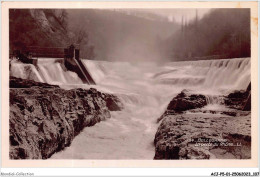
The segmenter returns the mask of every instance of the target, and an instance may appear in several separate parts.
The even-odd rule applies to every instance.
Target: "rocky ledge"
[[[251,110],[251,83],[250,83],[247,88],[246,90],[237,90],[225,96],[224,102],[227,107],[240,110],[249,111]]]
[[[11,77],[10,80],[10,117],[9,121],[10,141],[10,149],[9,153],[10,159],[47,159],[54,153],[59,151],[70,145],[74,137],[79,134],[84,127],[92,126],[99,122],[111,118],[110,111],[119,111],[123,109],[123,105],[116,96],[110,94],[102,93],[92,88],[88,90],[80,89],[65,90],[57,86]]]
[[[206,97],[204,95],[198,94],[190,94],[188,90],[184,90],[172,99],[168,105],[166,110],[163,115],[159,118],[158,118],[157,122],[158,122],[164,118],[166,116],[170,114],[171,115],[179,114],[185,111],[192,109],[204,107],[206,105],[207,105]]]
[[[251,105],[249,99],[251,98],[250,91],[246,90],[247,91],[236,91],[228,95],[224,96],[224,103],[228,108],[224,112],[217,111],[206,110],[200,109],[207,104],[205,96],[201,95],[188,94],[185,90],[172,99],[163,115],[158,120],[160,124],[156,133],[154,141],[155,147],[155,154],[154,159],[247,159],[251,158]]]

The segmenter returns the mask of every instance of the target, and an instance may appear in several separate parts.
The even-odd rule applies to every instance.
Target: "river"
[[[141,63],[94,61],[84,60],[84,64],[86,65],[97,85],[84,85],[75,73],[66,70],[58,60],[48,59],[41,59],[37,67],[33,65],[20,63],[16,61],[13,61],[10,74],[13,76],[53,84],[57,84],[64,89],[77,88],[87,88],[94,87],[101,91],[105,92],[112,93],[118,96],[124,105],[124,109],[120,111],[111,112],[111,118],[105,121],[98,123],[94,126],[85,128],[73,141],[71,146],[53,155],[50,159],[153,159],[154,155],[154,150],[153,141],[158,125],[157,120],[165,110],[171,99],[183,89],[187,89],[195,93],[201,93],[207,96],[209,109],[220,109],[219,96],[237,89],[246,89],[251,80],[250,71],[251,63],[250,58],[238,59],[208,60],[200,61],[174,62],[161,64],[145,62]]]

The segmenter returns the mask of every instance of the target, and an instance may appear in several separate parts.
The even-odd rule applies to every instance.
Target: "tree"
[[[88,35],[86,31],[85,31],[83,27],[80,27],[76,32],[75,43],[80,45],[82,44],[87,45],[88,43]]]

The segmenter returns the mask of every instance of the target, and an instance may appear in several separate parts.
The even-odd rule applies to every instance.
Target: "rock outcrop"
[[[161,122],[156,133],[154,141],[155,149],[155,154],[154,159],[247,159],[251,158],[251,102],[250,105],[250,109],[244,109],[250,103],[246,103],[250,97],[250,87],[245,91],[237,91],[225,96],[224,104],[230,108],[222,111],[220,110],[210,110],[200,109],[207,104],[206,97],[202,95],[189,94],[187,91],[183,91],[175,97],[172,100],[169,104],[166,111],[157,121]]]
[[[154,159],[247,159],[251,158],[251,121],[250,112],[246,115],[238,117],[231,117],[223,115],[216,115],[200,114],[189,114],[169,115],[165,117],[159,127],[154,139],[155,149],[155,155]]]
[[[186,91],[185,90],[172,99],[167,108],[167,110],[172,110],[176,112],[180,112],[185,111],[191,109],[200,108],[206,105],[207,104],[206,99],[207,98],[203,95],[197,94],[190,94]]]
[[[168,105],[166,110],[162,116],[157,120],[159,122],[165,115],[172,114],[178,114],[184,111],[186,111],[192,109],[204,107],[206,105],[207,105],[206,97],[204,95],[198,94],[190,94],[187,90],[183,90],[183,91],[171,100],[171,101]]]
[[[11,53],[18,49],[23,51],[26,47],[31,46],[43,46],[47,47],[68,45],[70,36],[73,32],[67,27],[67,19],[66,10],[60,9],[10,9],[9,15],[10,21],[9,27],[10,33],[10,49]],[[25,60],[26,63],[29,60]]]
[[[233,92],[229,94],[225,97],[225,101],[224,101],[226,106],[230,108],[241,110],[250,111],[251,109],[251,83],[250,83],[247,88],[246,90],[238,90]]]
[[[11,76],[10,75],[9,82],[9,88],[31,88],[36,86],[40,88],[61,88],[57,85],[51,85],[46,83],[36,82],[32,80],[18,78]]]
[[[111,94],[105,94],[104,97],[104,99],[106,103],[106,105],[110,111],[119,111],[123,109],[123,105],[118,98],[118,97],[115,96]]]
[[[54,153],[63,149],[67,146],[69,146],[75,136],[78,135],[83,128],[88,126],[92,126],[99,122],[110,118],[110,111],[117,111],[122,109],[122,103],[113,95],[102,93],[92,88],[88,90],[80,89],[65,90],[58,87],[47,84],[26,80],[11,77],[10,80],[10,119],[9,123],[10,129],[10,159],[47,159]]]

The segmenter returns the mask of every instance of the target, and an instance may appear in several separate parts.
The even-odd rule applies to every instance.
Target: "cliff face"
[[[108,94],[102,93],[92,88],[88,90],[80,89],[64,90],[56,86],[39,83],[32,81],[14,78],[10,78],[10,120],[9,124],[10,128],[10,159],[45,159],[50,157],[54,153],[63,149],[67,146],[69,146],[75,136],[85,127],[94,125],[98,122],[111,118],[110,111],[116,111],[121,110],[123,106],[115,96]]]
[[[66,26],[67,26],[66,20],[66,15],[65,11],[61,10],[53,9],[9,9],[9,23],[10,29],[9,27],[10,39],[10,51],[17,50],[22,50],[24,47],[29,46],[55,47],[59,47],[62,46],[67,45],[69,38],[69,33]]]

